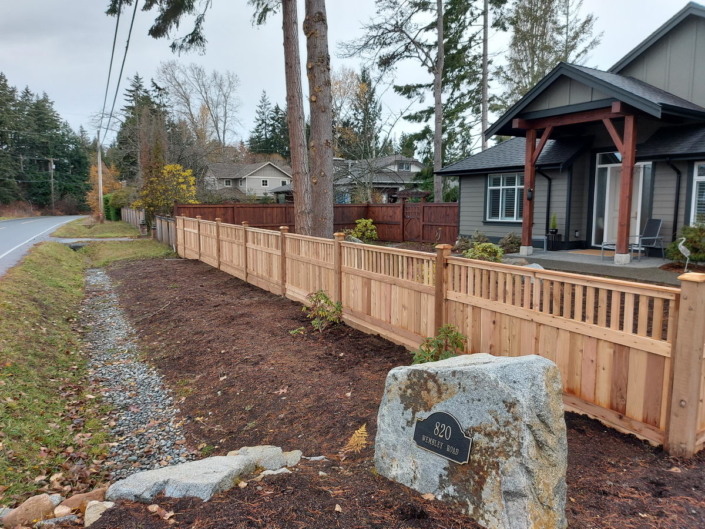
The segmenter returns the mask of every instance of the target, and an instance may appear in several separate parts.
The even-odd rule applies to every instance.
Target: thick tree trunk
[[[333,146],[332,103],[330,69],[330,58],[328,48],[328,30],[326,14],[325,0],[305,0],[306,15],[303,26],[307,41],[307,62],[306,66],[309,86],[310,122],[309,155],[312,196],[313,235],[332,239],[334,230],[333,209]]]
[[[298,25],[297,4],[296,0],[283,0],[282,4],[287,108],[287,117],[289,132],[294,200],[295,224],[295,230],[297,234],[313,235],[312,196],[312,190],[309,175],[309,166],[306,145],[305,123],[301,77],[301,67],[298,37]]]
[[[435,111],[434,140],[434,173],[441,170],[442,168],[442,137],[443,133],[442,124],[443,118],[442,95],[442,79],[444,63],[443,10],[443,0],[437,0],[437,31],[438,35],[437,48],[437,57],[434,72],[434,89]],[[434,202],[443,202],[443,181],[441,175],[435,174],[434,175]]]
[[[486,150],[489,145],[485,136],[485,132],[488,128],[488,101],[489,97],[488,92],[489,75],[488,54],[489,22],[489,0],[484,0],[483,23],[483,38],[482,42],[483,46],[482,55],[482,92],[481,115],[481,147],[482,151]]]

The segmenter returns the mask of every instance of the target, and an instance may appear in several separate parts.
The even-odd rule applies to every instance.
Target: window
[[[508,221],[521,221],[523,212],[523,200],[524,178],[524,174],[505,174],[501,175],[488,175],[487,212],[487,220]]]
[[[698,222],[705,222],[705,162],[695,164],[694,173],[693,202],[691,210],[691,224]]]
[[[263,178],[261,185],[263,187],[268,187],[268,180],[264,179]]]
[[[232,186],[232,182],[231,179],[227,179],[223,181],[225,182],[224,183],[225,187],[230,187]]]
[[[407,162],[401,162],[397,164],[397,170],[400,171],[410,171],[411,169],[411,164]]]
[[[238,185],[239,187],[243,187],[245,182],[245,179],[239,179],[238,181]]]
[[[285,186],[289,184],[288,183],[286,180],[282,180],[281,182],[281,186]]]

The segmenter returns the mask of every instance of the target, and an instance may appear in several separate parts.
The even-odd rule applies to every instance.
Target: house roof
[[[220,162],[213,162],[208,164],[208,169],[216,179],[228,179],[243,178],[250,175],[263,167],[267,165],[271,165],[279,170],[287,176],[291,178],[291,168],[287,166],[280,166],[270,161],[247,164]]]
[[[524,170],[526,140],[522,138],[512,138],[442,169],[437,173],[448,176],[455,176],[496,172],[504,170]],[[557,167],[562,169],[576,158],[589,144],[584,140],[548,140],[537,161],[537,168]]]
[[[271,189],[269,192],[273,194],[282,193],[288,193],[293,192],[293,188],[291,184],[281,186]]]
[[[699,123],[698,125],[667,127],[669,128],[661,128],[642,144],[637,146],[637,159],[676,158],[681,158],[685,157],[694,158],[700,158],[705,156],[705,125]]]
[[[605,93],[610,99],[593,102],[594,105],[609,106],[613,100],[618,100],[660,119],[663,114],[671,114],[684,115],[705,120],[705,108],[639,80],[591,68],[561,62],[485,132],[486,138],[496,134],[513,135],[523,135],[525,131],[511,128],[512,120],[520,115],[525,108],[555,81],[561,76],[565,76]],[[556,115],[566,113],[567,107],[558,107],[550,111]]]
[[[705,18],[705,6],[694,2],[689,2],[688,4],[660,27],[642,42],[611,67],[608,71],[615,73],[621,70],[631,63],[645,51],[678,25],[689,16],[697,16]]]

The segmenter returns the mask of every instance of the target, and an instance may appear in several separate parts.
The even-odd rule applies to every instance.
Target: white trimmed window
[[[245,179],[243,178],[238,180],[238,185],[239,187],[243,187],[245,184]]]
[[[264,187],[268,187],[268,180],[264,179],[261,182],[261,186]]]
[[[695,163],[694,170],[693,200],[691,210],[691,224],[693,224],[697,221],[705,222],[705,162]]]
[[[230,179],[225,179],[224,182],[224,186],[227,187],[231,187],[232,185],[232,180]]]
[[[411,164],[408,162],[399,162],[397,165],[397,170],[400,171],[410,171],[411,169]]]
[[[487,209],[487,220],[502,221],[521,221],[523,213],[523,204],[524,174],[496,174],[488,176]]]

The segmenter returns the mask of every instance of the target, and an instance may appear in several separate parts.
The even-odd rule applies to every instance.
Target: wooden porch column
[[[626,115],[624,123],[622,158],[622,172],[620,186],[620,192],[617,235],[615,258],[615,264],[625,265],[630,263],[631,258],[629,245],[633,187],[633,179],[636,151],[636,117],[632,115]]]
[[[525,165],[524,176],[523,217],[522,220],[522,243],[520,249],[520,254],[526,256],[531,255],[533,251],[532,236],[534,203],[533,198],[529,199],[530,194],[533,195],[535,187],[535,170],[534,153],[536,149],[536,129],[528,129],[526,133]]]

